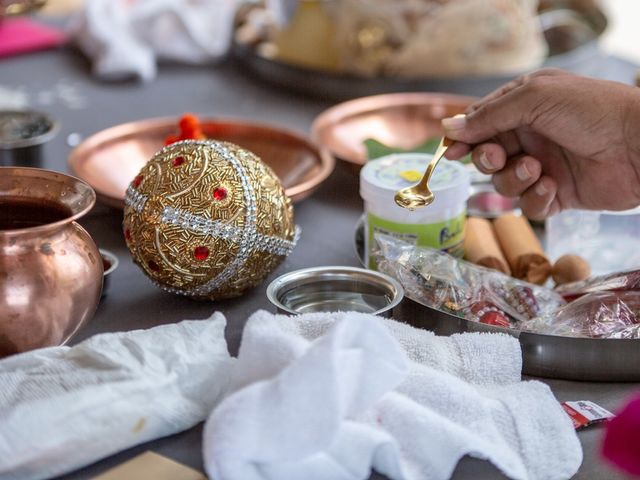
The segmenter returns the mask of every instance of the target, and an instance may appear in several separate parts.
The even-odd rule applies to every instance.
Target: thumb
[[[535,98],[524,86],[515,89],[500,97],[486,103],[476,110],[466,115],[457,115],[453,117],[442,119],[442,125],[446,136],[453,140],[469,144],[475,144],[487,141],[499,134],[526,125],[529,118],[528,114],[533,108],[535,104]]]

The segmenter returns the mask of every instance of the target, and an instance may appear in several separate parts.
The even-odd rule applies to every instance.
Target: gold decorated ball
[[[165,290],[190,297],[213,300],[237,296],[247,289],[258,285],[294,248],[298,234],[293,222],[293,211],[291,202],[273,171],[253,153],[232,143],[213,141],[182,141],[168,146],[156,153],[135,178],[126,191],[123,228],[126,242],[134,260],[153,281]]]

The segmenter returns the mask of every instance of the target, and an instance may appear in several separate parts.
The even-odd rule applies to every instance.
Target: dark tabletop
[[[83,137],[119,123],[156,116],[175,116],[187,111],[213,116],[226,117],[273,123],[306,133],[314,117],[332,103],[303,97],[265,85],[231,62],[204,67],[162,65],[157,79],[149,84],[126,83],[103,83],[90,76],[90,66],[82,56],[69,48],[14,57],[0,61],[0,103],[10,99],[50,113],[61,122],[60,134],[45,147],[43,167],[67,172],[66,160],[71,148],[67,143],[69,135],[75,133]],[[340,164],[336,170],[314,195],[295,206],[295,218],[304,234],[298,247],[263,284],[237,299],[212,303],[193,301],[163,292],[151,284],[130,259],[121,234],[122,212],[99,205],[81,221],[99,246],[113,251],[120,258],[120,266],[113,274],[108,292],[90,323],[72,341],[77,342],[97,333],[145,328],[186,319],[202,319],[219,309],[228,319],[226,335],[231,353],[236,354],[245,319],[259,308],[272,309],[264,294],[268,280],[290,270],[319,265],[358,265],[353,242],[355,224],[362,212],[357,177]],[[90,478],[146,450],[151,450],[202,470],[201,441],[202,429],[200,425],[185,432],[142,445],[103,460],[63,478],[68,479]],[[549,385],[559,400],[591,400],[613,411],[640,386],[636,384],[583,383],[552,380],[541,380]],[[579,433],[585,458],[577,477],[584,479],[615,478],[615,474],[600,459],[598,451],[603,429],[596,426]],[[636,72],[633,66],[619,60],[608,58],[599,61],[596,71],[601,76],[630,82]],[[456,471],[455,478],[495,478],[499,475],[488,463],[464,458]],[[480,95],[484,91],[468,92]]]

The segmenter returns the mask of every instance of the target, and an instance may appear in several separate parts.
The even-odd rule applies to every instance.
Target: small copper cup
[[[103,278],[103,263],[98,249],[90,236],[75,220],[87,213],[95,203],[95,193],[86,183],[64,174],[34,168],[0,167],[0,357],[37,348],[64,344],[93,314],[100,300]]]

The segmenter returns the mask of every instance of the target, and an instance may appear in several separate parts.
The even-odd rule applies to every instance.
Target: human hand
[[[506,196],[521,197],[521,208],[529,218],[540,219],[570,208],[620,210],[632,208],[640,204],[640,89],[614,82],[581,77],[558,70],[545,69],[519,78],[490,94],[469,108],[466,117],[445,118],[442,123],[446,135],[457,142],[447,150],[447,158],[455,160],[472,151],[472,160],[479,170],[493,175],[492,179],[497,191]]]

